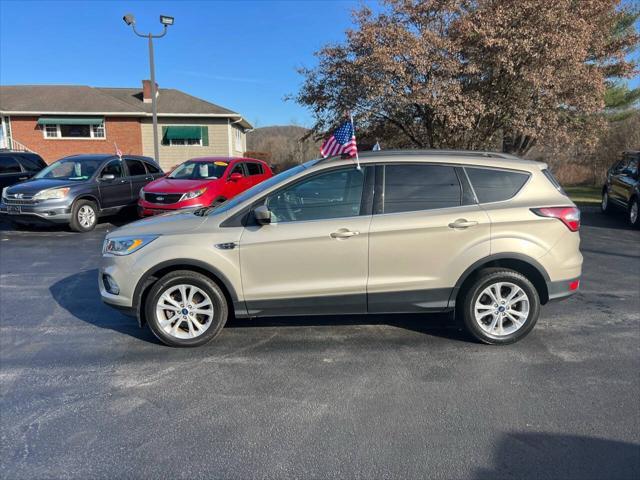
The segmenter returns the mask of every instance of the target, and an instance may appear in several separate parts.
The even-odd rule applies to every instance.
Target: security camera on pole
[[[163,26],[163,30],[161,34],[154,35],[150,33],[146,34],[142,34],[137,31],[135,25],[135,18],[133,14],[128,13],[123,16],[123,20],[127,25],[131,26],[135,34],[140,37],[148,38],[151,88],[152,104],[152,115],[154,147],[154,160],[159,163],[159,145],[157,123],[157,96],[155,76],[153,41],[154,38],[160,38],[166,35],[167,31],[167,26],[174,24],[174,18],[169,16],[161,15],[160,18],[160,22]]]

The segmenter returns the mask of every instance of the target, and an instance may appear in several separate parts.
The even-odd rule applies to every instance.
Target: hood
[[[134,235],[159,235],[182,234],[195,230],[203,224],[207,220],[207,216],[200,216],[192,214],[195,209],[181,210],[145,218],[126,225],[110,232],[106,238]]]
[[[163,177],[144,186],[144,191],[152,193],[186,193],[186,192],[199,189],[203,187],[214,188],[219,184],[220,180],[216,179],[191,180],[189,179],[172,179],[165,177]]]
[[[20,194],[32,196],[41,191],[46,189],[64,187],[72,187],[84,183],[83,181],[75,181],[52,179],[32,179],[12,186],[7,189],[7,194]]]

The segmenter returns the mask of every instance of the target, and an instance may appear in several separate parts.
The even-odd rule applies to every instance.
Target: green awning
[[[188,126],[185,125],[181,126],[168,126],[164,127],[164,137],[168,140],[185,139],[202,139],[203,136],[202,131],[204,129],[200,126]]]
[[[40,117],[38,120],[38,125],[59,125],[57,124],[66,125],[100,125],[104,123],[104,117]]]

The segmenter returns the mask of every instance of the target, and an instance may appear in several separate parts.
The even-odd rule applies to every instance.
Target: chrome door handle
[[[448,225],[450,228],[457,229],[465,229],[476,225],[479,223],[476,221],[468,221],[465,219],[457,219],[457,220],[453,222]]]
[[[19,177],[18,180],[22,181],[25,180],[26,180],[30,177],[25,176],[23,177]]]
[[[336,232],[331,233],[330,235],[332,238],[339,239],[349,238],[354,236],[359,235],[360,231],[352,231],[348,230],[344,229],[346,230],[340,230]]]

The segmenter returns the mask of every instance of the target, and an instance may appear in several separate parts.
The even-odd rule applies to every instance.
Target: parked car
[[[608,170],[606,182],[602,190],[602,198],[601,207],[603,212],[608,212],[614,209],[621,209],[626,212],[628,224],[635,228],[640,228],[639,210],[640,206],[640,176],[639,171],[640,155],[640,151],[629,151],[624,153],[621,160],[616,163]]]
[[[541,304],[572,295],[579,287],[582,259],[579,249],[580,212],[556,184],[545,164],[492,153],[419,152],[387,151],[362,154],[360,170],[350,160],[335,158],[311,161],[276,175],[215,208],[205,208],[142,220],[107,234],[98,281],[103,301],[138,316],[140,325],[146,323],[164,344],[183,347],[201,345],[217,336],[229,316],[246,317],[290,315],[429,312],[454,310],[475,338],[489,344],[509,344],[526,336],[536,324]]]
[[[140,192],[140,198],[138,204],[138,212],[141,217],[182,209],[218,205],[273,175],[272,171],[266,163],[260,160],[245,158],[211,157],[190,159],[178,166],[165,177],[155,181],[144,187]]]
[[[140,189],[149,182],[164,175],[161,169],[150,157],[126,156],[121,159],[115,155],[103,154],[101,155],[79,155],[63,158],[43,169],[30,180],[4,189],[0,206],[0,213],[8,215],[14,221],[42,220],[55,223],[68,223],[73,230],[80,232],[91,231],[95,226],[99,216],[113,214],[128,206],[135,207]]]
[[[19,182],[27,180],[47,166],[46,162],[37,154],[28,152],[17,152],[5,150],[0,150],[0,190],[15,184]]]

